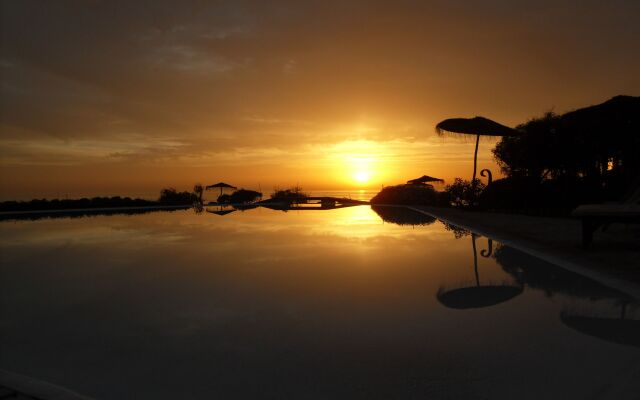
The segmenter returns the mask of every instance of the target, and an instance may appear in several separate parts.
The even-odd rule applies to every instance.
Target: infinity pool
[[[361,206],[334,210],[275,211],[263,208],[225,213],[184,211],[0,222],[0,368],[51,382],[99,399],[325,399],[348,398],[379,399],[583,399],[588,398],[637,399],[640,392],[640,338],[637,334],[640,309],[634,299],[484,238],[405,209]]]

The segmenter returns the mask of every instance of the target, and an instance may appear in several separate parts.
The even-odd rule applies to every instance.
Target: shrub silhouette
[[[441,193],[437,192],[431,185],[398,185],[384,187],[378,194],[371,199],[371,204],[394,204],[417,205],[439,205],[443,203]]]
[[[472,185],[471,181],[458,178],[456,178],[452,184],[446,186],[444,191],[450,204],[456,206],[468,206],[473,204],[476,199],[478,198],[485,188],[485,185],[478,179],[475,180],[475,185]]]
[[[194,185],[193,192],[197,197],[199,202],[203,203],[202,202],[203,200],[203,196],[204,190],[205,190],[203,185],[199,183],[198,183]]]
[[[160,196],[158,201],[163,204],[191,204],[198,201],[198,196],[194,193],[186,191],[179,192],[174,188],[166,188],[161,190]]]
[[[136,207],[141,207],[158,205],[158,202],[141,199],[134,199],[127,197],[113,196],[115,197],[102,197],[71,199],[54,199],[50,200],[44,199],[36,199],[28,201],[7,201],[0,203],[0,211],[6,212],[13,211],[55,210],[85,209],[98,208]]]
[[[295,186],[288,189],[280,190],[282,189],[277,189],[270,195],[271,199],[276,201],[295,202],[301,201],[309,197],[309,195],[303,191],[300,186]]]

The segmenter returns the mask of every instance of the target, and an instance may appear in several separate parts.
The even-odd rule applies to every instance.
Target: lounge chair
[[[603,204],[594,204],[582,205],[573,210],[571,216],[582,219],[582,243],[584,247],[588,247],[593,241],[593,234],[600,226],[605,225],[605,227],[614,222],[633,223],[640,222],[640,180],[637,180],[630,193],[621,203]]]

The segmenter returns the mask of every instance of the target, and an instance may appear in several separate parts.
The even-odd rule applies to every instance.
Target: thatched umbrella
[[[638,114],[640,111],[640,97],[626,96],[616,96],[603,103],[579,109],[566,113],[561,116],[562,123],[574,125],[585,130],[596,130],[604,131],[610,134],[625,134],[636,126],[640,118]]]
[[[215,184],[207,186],[206,187],[205,189],[208,190],[215,188],[220,188],[220,195],[222,195],[224,189],[226,188],[233,189],[237,189],[237,188],[231,185],[221,182]]]
[[[438,135],[442,136],[448,133],[466,135],[475,135],[476,139],[474,157],[474,164],[472,184],[475,184],[477,165],[477,155],[480,136],[491,136],[500,137],[517,135],[519,132],[514,129],[508,127],[486,118],[478,116],[473,118],[457,118],[447,119],[442,121],[436,125],[436,131]]]
[[[222,216],[232,213],[232,212],[236,211],[236,208],[225,205],[217,205],[217,206],[210,208],[206,209],[206,212]]]
[[[472,233],[472,242],[474,262],[475,281],[476,285],[447,290],[439,289],[436,296],[438,301],[447,307],[457,309],[461,309],[478,308],[492,306],[509,300],[522,293],[523,289],[522,285],[508,285],[504,284],[500,285],[495,284],[487,285],[481,285],[478,271],[476,241],[476,234]],[[489,239],[489,251],[481,251],[482,257],[489,257],[492,252],[492,243]]]
[[[432,182],[440,182],[440,183],[444,182],[444,180],[439,178],[431,177],[432,176],[423,175],[422,177],[414,179],[407,181],[407,184],[424,184]]]
[[[559,119],[559,129],[563,136],[570,140],[579,144],[581,153],[590,152],[597,162],[600,174],[604,174],[609,166],[609,161],[613,161],[611,167],[615,169],[619,168],[631,177],[640,174],[640,161],[637,156],[640,149],[640,101],[640,97],[624,96],[616,96],[603,103],[583,108],[563,114]]]

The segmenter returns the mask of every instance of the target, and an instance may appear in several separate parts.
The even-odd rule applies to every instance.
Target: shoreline
[[[53,214],[76,213],[106,212],[113,211],[115,212],[120,211],[138,211],[165,210],[187,208],[191,208],[193,205],[158,205],[156,206],[136,206],[114,207],[85,208],[65,209],[37,210],[11,211],[4,211],[0,212],[0,218],[16,216],[40,215]]]
[[[406,206],[408,209],[425,214],[445,222],[489,238],[560,267],[588,278],[640,300],[640,247],[633,245],[634,231],[621,239],[615,236],[620,234],[619,226],[614,233],[600,233],[596,236],[593,247],[587,250],[582,249],[580,239],[580,221],[566,218],[552,218],[470,211],[422,206]]]
[[[33,215],[60,214],[92,213],[127,211],[145,211],[183,209],[192,208],[194,204],[172,204],[162,205],[137,206],[102,207],[88,208],[49,209],[27,210],[5,211],[0,211],[0,219],[5,218]],[[202,205],[205,207],[210,206],[225,207],[248,208],[273,205],[286,205],[290,203],[282,201],[261,201],[254,203],[228,203],[208,202]],[[351,205],[370,205],[369,201],[355,200],[344,198],[336,198],[336,200],[350,200]]]

